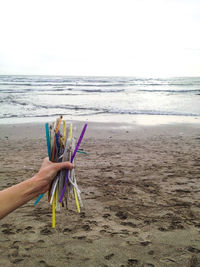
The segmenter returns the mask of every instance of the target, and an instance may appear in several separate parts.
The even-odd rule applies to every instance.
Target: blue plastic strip
[[[49,126],[47,122],[45,125],[46,134],[46,138],[47,146],[49,161],[51,158],[51,152],[50,141],[49,130]],[[41,200],[44,195],[44,193],[42,194],[40,194],[38,198],[36,200],[34,204],[34,205],[38,205],[36,204]]]

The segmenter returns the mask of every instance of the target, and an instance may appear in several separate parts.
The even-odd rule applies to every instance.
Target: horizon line
[[[127,77],[136,78],[197,78],[199,77],[200,79],[200,74],[198,75],[176,75],[178,76],[172,75],[157,75],[159,76],[151,75],[116,75],[74,75],[56,74],[0,74],[0,76],[53,76],[72,77],[108,77],[113,78],[122,77],[129,78]]]

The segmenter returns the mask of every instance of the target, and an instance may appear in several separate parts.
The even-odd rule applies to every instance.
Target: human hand
[[[38,194],[45,193],[49,188],[53,180],[58,172],[62,169],[66,169],[70,170],[74,168],[74,165],[69,162],[53,163],[47,158],[45,158],[38,173],[34,176],[34,180],[38,183],[38,187],[40,184],[40,186]]]

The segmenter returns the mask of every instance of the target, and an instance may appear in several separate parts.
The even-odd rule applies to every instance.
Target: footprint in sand
[[[158,230],[164,232],[169,230],[163,227],[158,227]]]
[[[87,238],[87,236],[74,236],[72,237],[73,239],[84,240],[84,242],[88,243],[92,243],[93,241],[92,240]]]
[[[47,235],[54,234],[50,231],[52,230],[49,230],[49,229],[45,227],[45,228],[40,231],[41,234],[43,235]]]
[[[98,226],[98,222],[94,220],[92,221],[88,220],[87,223],[97,226]]]
[[[128,259],[128,267],[134,266],[138,266],[139,261],[136,259]]]
[[[126,229],[122,229],[121,232],[118,233],[125,235],[129,235],[130,232]]]
[[[104,257],[106,260],[110,260],[114,255],[112,252],[111,254],[109,254]]]
[[[3,232],[3,233],[7,235],[10,235],[15,234],[14,231],[13,233],[11,229],[5,229],[1,231]]]
[[[50,265],[48,265],[44,260],[40,260],[42,261],[39,261],[39,266],[44,267],[50,267]]]
[[[29,230],[33,229],[33,227],[29,226],[24,229]]]
[[[108,213],[105,214],[101,217],[105,218],[109,218],[111,215]]]
[[[139,243],[143,246],[147,246],[152,243],[149,241],[143,241]]]
[[[106,230],[100,230],[99,233],[103,234],[107,232]]]
[[[86,231],[90,231],[91,229],[89,225],[87,224],[85,225],[84,226],[83,224],[82,229]]]
[[[11,263],[15,264],[20,262],[24,260],[23,258],[17,258],[13,260],[11,260]]]
[[[150,255],[154,255],[154,251],[152,250],[151,250],[147,253]]]
[[[81,218],[85,218],[86,217],[85,212],[81,212],[80,215]]]
[[[2,232],[2,233],[6,235],[10,235],[15,234],[13,231],[14,226],[13,228],[12,224],[4,224],[0,227],[5,228],[7,229],[3,229]]]
[[[63,231],[63,233],[68,233],[72,231],[73,230],[69,228],[65,228]]]
[[[128,214],[126,212],[118,211],[115,215],[121,219],[122,220],[124,220],[128,218]]]
[[[121,222],[120,224],[125,226],[129,226],[133,228],[136,228],[137,226],[137,225],[131,222]]]
[[[85,240],[86,238],[86,236],[78,236],[77,239],[81,240]]]
[[[186,249],[189,251],[193,253],[198,254],[200,253],[200,250],[191,246],[190,246]]]

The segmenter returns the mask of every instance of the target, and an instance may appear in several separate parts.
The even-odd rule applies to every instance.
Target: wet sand
[[[76,162],[76,176],[84,201],[84,208],[78,215],[73,199],[69,204],[69,210],[63,209],[56,216],[56,229],[51,229],[51,209],[45,196],[35,208],[33,200],[0,221],[0,251],[1,257],[0,266],[117,266],[200,266],[200,126],[192,124],[179,124],[156,126],[142,126],[126,124],[105,124],[89,123],[87,133],[81,146],[89,155],[78,155]],[[0,125],[0,190],[29,178],[39,169],[42,159],[47,156],[44,128],[44,124]],[[83,124],[76,122],[78,135]]]

